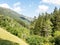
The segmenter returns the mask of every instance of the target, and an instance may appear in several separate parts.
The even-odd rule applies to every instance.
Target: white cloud
[[[0,7],[9,8],[11,7],[6,3],[2,3],[4,4],[0,4]]]
[[[22,9],[19,2],[15,3],[12,5],[12,8],[9,4],[5,3],[0,4],[0,7],[7,8],[11,9],[19,13],[20,11],[21,13]]]
[[[53,4],[60,5],[60,0],[42,0],[42,2],[47,3]]]
[[[23,10],[19,7],[14,7],[13,10],[19,13],[20,12]]]
[[[17,2],[12,6],[17,7],[15,6],[20,6],[22,4],[19,2]]]
[[[47,12],[49,8],[48,6],[44,5],[39,5],[37,11],[38,13]]]
[[[13,10],[19,13],[20,12],[22,11],[22,8],[20,7],[21,3],[19,2],[15,2],[17,3],[13,4]]]

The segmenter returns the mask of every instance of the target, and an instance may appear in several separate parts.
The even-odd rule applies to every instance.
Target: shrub
[[[56,36],[58,37],[55,37],[55,45],[60,45],[60,36]]]
[[[60,31],[55,31],[54,36],[55,37],[60,36]]]
[[[55,31],[54,35],[55,36],[50,38],[50,42],[54,44],[55,45],[60,45],[60,31]]]
[[[43,45],[44,39],[42,37],[34,35],[31,36],[26,39],[27,43],[29,43],[31,45]]]

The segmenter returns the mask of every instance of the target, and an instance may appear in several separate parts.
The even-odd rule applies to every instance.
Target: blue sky
[[[0,7],[9,8],[17,12],[26,16],[31,17],[38,16],[40,14],[38,13],[47,12],[49,13],[52,12],[55,6],[58,8],[60,8],[60,0],[0,0]]]

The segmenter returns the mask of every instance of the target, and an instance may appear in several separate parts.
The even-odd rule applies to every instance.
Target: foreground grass
[[[11,34],[5,30],[1,28],[0,29],[0,38],[6,40],[7,40],[18,43],[20,45],[29,45],[26,43],[21,39]]]
[[[20,44],[7,40],[0,39],[0,45],[18,45]]]

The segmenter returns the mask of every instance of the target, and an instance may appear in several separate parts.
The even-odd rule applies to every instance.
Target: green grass
[[[19,38],[13,35],[5,30],[1,28],[0,29],[0,38],[6,40],[7,40],[18,43],[20,45],[28,45],[26,42]]]
[[[0,39],[0,45],[18,45],[20,44],[7,40]]]

